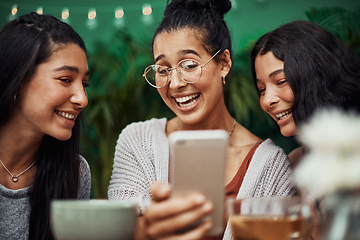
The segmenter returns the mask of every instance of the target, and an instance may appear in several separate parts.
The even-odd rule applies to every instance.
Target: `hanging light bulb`
[[[67,20],[69,17],[69,13],[70,15],[69,10],[70,9],[64,9],[62,12],[62,18],[63,20]]]
[[[152,9],[150,4],[146,4],[145,6],[144,4],[142,11],[143,15],[150,15],[152,13]]]
[[[89,28],[90,29],[95,29],[97,27],[96,14],[96,9],[91,9],[90,11],[89,9],[88,16],[87,25]]]
[[[114,26],[117,28],[122,28],[125,24],[125,20],[124,13],[125,15],[123,8],[121,7],[115,9],[115,13]]]
[[[115,11],[115,18],[119,19],[124,17],[124,12],[123,8],[117,8]]]
[[[43,9],[44,8],[40,7],[36,10],[36,12],[41,15],[43,14]]]
[[[88,19],[91,20],[95,19],[96,17],[96,11],[97,10],[93,9],[89,11],[88,15]]]
[[[152,8],[150,4],[145,4],[144,6],[143,4],[142,10],[142,14],[143,14],[142,18],[143,22],[147,25],[151,24],[153,21],[152,12]]]
[[[11,13],[14,17],[17,13],[18,11],[17,5],[14,5],[12,8]]]

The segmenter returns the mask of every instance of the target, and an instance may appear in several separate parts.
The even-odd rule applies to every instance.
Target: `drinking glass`
[[[309,205],[303,203],[300,198],[292,198],[264,197],[258,198],[252,197],[254,198],[230,199],[227,201],[231,227],[233,238],[236,240],[303,240],[308,239],[310,229],[309,225],[310,213],[310,209]]]

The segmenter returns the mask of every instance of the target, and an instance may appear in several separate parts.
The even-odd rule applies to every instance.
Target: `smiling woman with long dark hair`
[[[90,170],[86,160],[79,155],[80,121],[80,113],[88,103],[86,89],[89,73],[87,63],[86,50],[83,40],[70,26],[49,15],[40,15],[36,13],[28,13],[5,25],[0,32],[0,169],[0,239],[52,239],[50,228],[50,202],[54,199],[90,198]]]
[[[343,110],[360,112],[360,58],[352,52],[339,40],[331,33],[314,23],[306,21],[295,21],[283,25],[264,35],[258,40],[252,50],[251,61],[253,79],[260,96],[260,104],[263,110],[275,120],[283,136],[292,136],[297,135],[298,127],[308,121],[316,111],[322,108],[334,107]],[[289,154],[295,164],[302,157],[305,148],[301,147]]]

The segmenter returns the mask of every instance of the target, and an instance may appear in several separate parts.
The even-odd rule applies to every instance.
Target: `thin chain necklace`
[[[27,171],[34,165],[36,161],[32,162],[26,169],[19,174],[15,175],[10,172],[8,168],[4,165],[4,164],[0,159],[0,162],[1,164],[10,175],[12,180],[14,183],[18,182],[18,177],[25,173]]]
[[[234,122],[232,128],[228,133],[229,138],[230,138],[235,128],[236,124],[237,123],[235,119],[234,118]],[[177,129],[179,132],[180,128],[180,121],[178,118],[178,122],[177,126],[178,124]]]
[[[236,121],[234,118],[234,122],[232,128],[229,133],[228,132],[229,138],[230,138],[233,132],[237,122]]]

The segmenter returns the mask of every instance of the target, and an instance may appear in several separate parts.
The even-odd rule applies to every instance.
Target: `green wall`
[[[4,25],[9,19],[10,12],[13,5],[17,4],[19,10],[17,16],[31,11],[35,11],[39,6],[43,7],[44,13],[51,14],[60,18],[62,9],[67,8],[70,10],[70,17],[69,22],[79,33],[84,39],[90,51],[94,48],[94,42],[108,40],[117,28],[114,22],[114,12],[116,7],[122,7],[125,13],[123,29],[124,27],[135,36],[139,38],[147,38],[151,37],[163,14],[166,0],[99,0],[22,0],[0,0],[0,26]],[[301,19],[306,19],[305,12],[312,8],[333,7],[340,7],[350,10],[360,7],[360,1],[356,0],[233,0],[233,9],[225,16],[233,36],[233,43],[234,50],[239,50],[247,46],[250,40],[254,40],[264,33],[286,22]],[[151,18],[153,23],[147,24],[144,23],[142,13],[142,6],[147,3],[151,4],[153,11]],[[90,29],[87,24],[87,14],[90,8],[95,8],[97,12],[96,20],[97,24],[96,28]]]
[[[153,9],[152,23],[144,24],[141,11],[145,2],[138,0],[97,0],[64,0],[60,1],[46,0],[0,0],[0,26],[4,25],[9,19],[10,12],[13,5],[17,4],[19,10],[17,16],[35,10],[41,5],[45,13],[61,18],[61,12],[65,7],[70,9],[70,18],[69,22],[83,38],[89,50],[88,56],[90,72],[89,89],[88,87],[89,105],[84,111],[85,118],[81,144],[82,149],[81,153],[89,162],[92,174],[92,197],[105,199],[112,169],[114,149],[118,135],[125,126],[131,122],[144,120],[154,117],[172,117],[173,113],[166,107],[156,91],[147,85],[142,76],[144,68],[153,61],[150,49],[150,39],[163,14],[166,0],[148,0]],[[225,16],[233,38],[233,62],[230,80],[225,86],[225,100],[232,115],[242,124],[261,138],[270,137],[287,152],[291,151],[297,145],[293,138],[286,138],[281,135],[269,116],[260,109],[257,94],[253,85],[248,61],[250,45],[261,35],[284,23],[294,20],[307,19],[305,12],[312,8],[339,7],[349,10],[360,9],[360,0],[235,0],[233,9]],[[118,31],[114,23],[114,10],[118,7],[122,7],[125,12],[125,20],[124,31]],[[88,11],[93,8],[97,9],[97,27],[90,29],[87,24],[87,17]],[[353,24],[356,29],[355,49],[360,53],[359,24]]]

